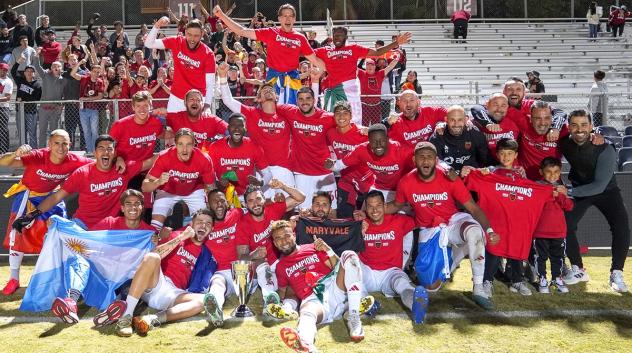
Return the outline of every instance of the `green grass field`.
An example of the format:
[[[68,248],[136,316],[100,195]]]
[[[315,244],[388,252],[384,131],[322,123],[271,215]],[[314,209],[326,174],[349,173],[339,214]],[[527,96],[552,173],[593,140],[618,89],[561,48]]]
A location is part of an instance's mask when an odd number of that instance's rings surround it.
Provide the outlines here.
[[[608,286],[609,257],[586,257],[585,262],[592,281],[569,287],[572,293],[543,295],[535,293],[530,298],[511,293],[503,283],[496,283],[494,299],[497,311],[484,312],[470,300],[471,290],[469,263],[465,261],[455,275],[456,279],[431,297],[429,315],[425,325],[413,326],[397,301],[376,295],[382,303],[382,309],[377,319],[364,319],[366,338],[362,343],[350,343],[343,320],[320,328],[316,343],[321,352],[528,352],[632,352],[632,295],[623,295],[612,292]],[[119,338],[112,328],[97,330],[92,327],[91,319],[95,310],[80,306],[80,315],[84,320],[75,326],[58,323],[50,313],[25,313],[17,310],[25,289],[21,288],[14,296],[0,298],[0,352],[171,352],[175,351],[198,352],[289,352],[278,338],[279,329],[284,326],[295,326],[297,322],[277,323],[263,323],[260,319],[244,321],[229,320],[222,329],[211,329],[201,317],[189,321],[164,325],[143,337]],[[248,304],[257,312],[261,311],[260,293],[256,293]],[[0,280],[4,281],[9,274],[6,262],[0,266]],[[33,265],[24,267],[21,282],[25,285]],[[232,298],[225,305],[225,316],[236,306],[236,299]],[[628,283],[632,284],[632,276],[626,276]]]

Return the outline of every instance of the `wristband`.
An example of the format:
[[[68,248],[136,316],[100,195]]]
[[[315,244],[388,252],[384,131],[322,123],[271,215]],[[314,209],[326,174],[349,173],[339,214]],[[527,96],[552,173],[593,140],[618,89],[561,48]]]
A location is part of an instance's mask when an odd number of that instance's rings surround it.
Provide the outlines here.
[[[327,249],[326,255],[327,253],[328,257],[334,257],[336,256],[335,252],[331,249],[329,249],[328,251]]]
[[[489,234],[494,232],[494,230],[490,227],[486,229],[486,233]]]

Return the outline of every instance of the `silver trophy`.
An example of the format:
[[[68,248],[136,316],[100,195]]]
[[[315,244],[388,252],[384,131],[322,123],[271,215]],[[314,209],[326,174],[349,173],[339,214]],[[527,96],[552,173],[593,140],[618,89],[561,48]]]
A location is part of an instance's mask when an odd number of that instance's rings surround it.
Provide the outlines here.
[[[239,306],[235,308],[231,315],[234,317],[251,317],[256,315],[246,305],[249,299],[250,286],[253,279],[252,262],[250,261],[238,260],[231,263],[231,271],[234,288],[239,300]]]

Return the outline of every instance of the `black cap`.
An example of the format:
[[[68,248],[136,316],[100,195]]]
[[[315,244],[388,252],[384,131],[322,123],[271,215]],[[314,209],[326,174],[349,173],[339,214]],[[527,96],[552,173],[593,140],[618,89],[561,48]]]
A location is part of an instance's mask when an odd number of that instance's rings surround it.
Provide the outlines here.
[[[44,34],[55,34],[55,30],[52,28],[48,28],[44,30]]]

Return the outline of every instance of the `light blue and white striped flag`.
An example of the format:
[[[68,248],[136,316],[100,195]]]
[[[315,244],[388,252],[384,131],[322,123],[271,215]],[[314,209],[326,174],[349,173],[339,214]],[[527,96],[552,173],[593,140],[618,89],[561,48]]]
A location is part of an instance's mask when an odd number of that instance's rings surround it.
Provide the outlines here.
[[[75,287],[70,283],[79,283],[85,287],[82,292],[85,303],[103,310],[115,299],[115,289],[127,280],[132,278],[144,255],[154,247],[151,241],[152,232],[136,230],[96,231],[85,231],[71,221],[57,216],[53,216],[44,244],[24,296],[20,309],[26,311],[42,311],[49,310],[55,297],[66,297],[68,287]]]

